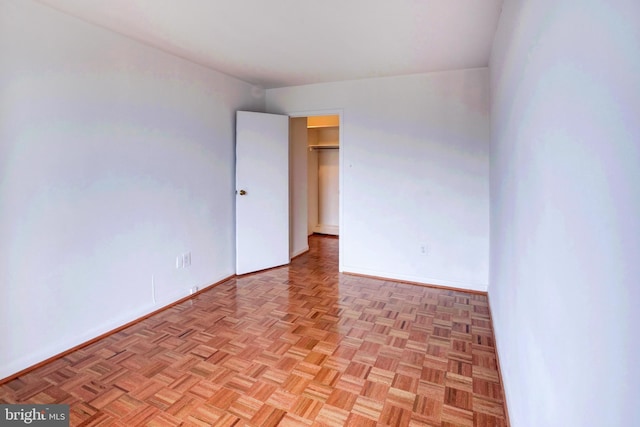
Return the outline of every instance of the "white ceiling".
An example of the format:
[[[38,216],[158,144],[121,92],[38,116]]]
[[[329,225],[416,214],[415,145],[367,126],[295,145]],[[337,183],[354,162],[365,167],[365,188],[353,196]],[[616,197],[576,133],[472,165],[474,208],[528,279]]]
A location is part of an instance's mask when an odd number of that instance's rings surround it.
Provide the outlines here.
[[[38,0],[57,9],[181,57],[266,88],[373,77],[398,75],[487,66],[493,37],[501,10],[503,0],[167,0]]]

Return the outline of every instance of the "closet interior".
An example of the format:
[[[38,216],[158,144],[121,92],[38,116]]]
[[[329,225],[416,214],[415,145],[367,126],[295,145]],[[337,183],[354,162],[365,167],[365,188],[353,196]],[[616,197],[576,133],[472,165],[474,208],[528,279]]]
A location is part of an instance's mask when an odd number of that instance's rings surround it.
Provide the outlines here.
[[[307,118],[308,168],[308,234],[319,233],[339,236],[339,115],[330,115],[328,116],[311,116]]]

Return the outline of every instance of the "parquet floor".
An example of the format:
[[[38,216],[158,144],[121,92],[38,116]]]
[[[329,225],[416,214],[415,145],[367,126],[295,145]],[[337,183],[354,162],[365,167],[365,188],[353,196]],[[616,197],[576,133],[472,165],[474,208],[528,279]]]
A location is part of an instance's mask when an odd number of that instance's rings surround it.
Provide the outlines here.
[[[229,280],[193,298],[1,386],[0,403],[66,403],[71,405],[71,425],[158,426],[476,426],[505,426],[503,391],[499,379],[487,298],[483,296],[339,274],[337,266],[337,238],[311,237],[311,250],[288,266]]]

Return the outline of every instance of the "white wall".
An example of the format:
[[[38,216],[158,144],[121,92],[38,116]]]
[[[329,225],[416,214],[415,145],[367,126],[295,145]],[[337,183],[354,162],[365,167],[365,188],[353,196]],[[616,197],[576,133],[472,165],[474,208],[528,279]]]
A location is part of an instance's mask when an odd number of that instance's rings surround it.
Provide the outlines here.
[[[593,0],[506,1],[496,38],[491,63],[492,107],[491,188],[491,272],[489,295],[511,419],[513,427],[541,427],[640,426],[639,312],[640,284],[640,3],[636,0],[597,1]]]
[[[234,273],[234,113],[236,109],[263,109],[264,99],[253,97],[250,85],[177,58],[25,0],[0,0],[0,342],[0,379],[188,294],[190,286],[206,286]],[[192,252],[192,267],[176,271],[175,256],[188,250]],[[152,294],[152,276],[155,284],[155,303]]]
[[[342,180],[341,269],[345,271],[480,290],[486,290],[488,278],[488,219],[489,81],[487,68],[459,71],[331,83],[266,90],[267,111],[279,113],[331,110],[342,110],[341,156],[343,161]],[[420,247],[423,242],[428,245],[428,255],[421,255]]]

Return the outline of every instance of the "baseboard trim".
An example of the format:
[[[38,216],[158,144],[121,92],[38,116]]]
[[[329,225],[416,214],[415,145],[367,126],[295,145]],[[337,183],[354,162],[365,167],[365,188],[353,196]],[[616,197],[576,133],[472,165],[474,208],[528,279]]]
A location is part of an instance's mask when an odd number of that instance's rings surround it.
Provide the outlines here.
[[[248,276],[266,271],[266,270],[258,272],[250,273],[243,275],[231,275],[203,288],[196,292],[155,310],[145,315],[126,323],[123,325],[101,334],[96,337],[48,358],[38,363],[21,370],[7,377],[0,379],[0,385],[4,384],[65,356],[136,324],[144,320],[190,299],[227,281],[235,278]],[[469,289],[438,285],[428,283],[404,280],[358,273],[344,272],[342,274],[354,276],[407,284],[431,288],[452,291],[488,296],[488,292]],[[504,387],[497,348],[497,339],[496,341],[496,360],[498,364],[498,372],[500,380]],[[505,395],[504,404],[505,414],[507,419],[507,423],[509,423],[506,399]],[[490,305],[489,303],[490,316],[493,323],[493,318]],[[306,251],[295,256],[298,257],[308,251]],[[272,269],[281,267],[279,266]]]
[[[403,283],[413,285],[438,289],[460,292],[468,293],[478,295],[488,296],[488,293],[486,291],[482,291],[471,289],[456,287],[440,285],[422,282],[413,281],[401,279],[377,276],[373,275],[350,272],[342,272],[342,274],[361,277],[393,282],[398,283]]]
[[[489,314],[492,327],[493,325],[494,338],[496,361],[498,368],[498,374],[501,385],[503,390],[505,394],[503,397],[503,407],[505,414],[505,418],[507,427],[511,426],[508,408],[505,383],[503,375],[502,375],[500,359],[498,348],[498,343],[495,326],[494,319],[489,296],[487,292],[487,302],[489,309]]]
[[[29,373],[45,365],[68,355],[74,352],[121,331],[146,319],[188,300],[229,280],[238,277],[234,274],[220,280],[199,290],[192,294],[177,300],[159,308],[147,314],[128,322],[123,325],[101,334],[96,337],[75,346],[19,371],[7,377],[0,379],[0,385],[4,384]]]
[[[334,235],[339,235],[339,226],[335,225],[321,224],[317,224],[312,230],[316,233]]]

